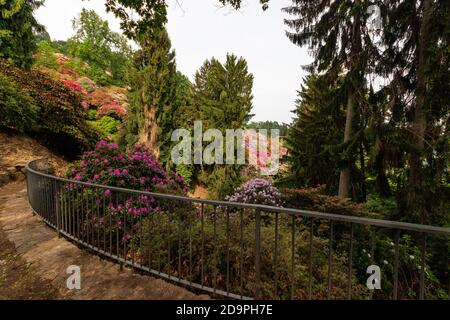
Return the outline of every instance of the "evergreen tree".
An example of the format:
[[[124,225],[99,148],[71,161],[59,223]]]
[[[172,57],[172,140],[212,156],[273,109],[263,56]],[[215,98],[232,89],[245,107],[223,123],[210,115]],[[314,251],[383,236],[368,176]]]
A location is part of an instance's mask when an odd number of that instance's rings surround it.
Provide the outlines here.
[[[395,0],[387,3],[385,11],[387,16],[383,42],[386,48],[378,66],[381,75],[392,78],[388,99],[392,100],[393,113],[397,115],[398,127],[406,132],[404,142],[408,160],[408,177],[400,197],[401,210],[408,213],[410,219],[423,223],[442,223],[442,219],[436,216],[436,207],[442,209],[446,196],[444,176],[449,164],[449,152],[448,125],[450,114],[448,95],[450,91],[450,49],[449,45],[450,23],[450,6],[448,1],[417,0]]]
[[[224,65],[215,59],[207,60],[196,74],[193,86],[193,96],[195,107],[198,113],[197,119],[203,121],[203,130],[214,128],[222,131],[222,135],[225,136],[225,129],[243,129],[251,118],[252,100],[253,75],[248,70],[247,62],[242,58],[238,58],[234,55],[228,54]],[[216,198],[221,199],[233,192],[235,188],[239,186],[240,182],[240,165],[217,165],[201,166],[201,179],[210,187],[212,196]]]
[[[32,55],[36,47],[35,33],[44,31],[44,27],[37,22],[32,13],[42,5],[44,1],[30,0],[0,0],[0,58],[6,58],[12,60],[17,67],[28,68],[32,66]]]
[[[314,62],[309,66],[308,70],[325,73],[329,83],[334,83],[339,76],[345,78],[346,95],[345,99],[346,107],[346,120],[344,132],[344,143],[349,147],[342,153],[343,163],[340,174],[339,189],[339,197],[344,198],[349,197],[351,168],[356,158],[355,148],[350,147],[359,145],[353,140],[357,137],[354,128],[354,123],[358,118],[358,114],[366,89],[365,78],[369,61],[370,53],[375,50],[371,38],[367,36],[366,24],[369,16],[368,12],[369,2],[360,0],[352,1],[330,0],[293,0],[292,6],[282,9],[294,17],[284,21],[294,32],[287,32],[288,38],[294,43],[300,46],[308,45],[314,56]]]
[[[286,146],[289,152],[286,160],[290,168],[288,177],[285,182],[296,187],[314,187],[325,185],[328,192],[336,192],[338,188],[340,155],[338,147],[342,142],[342,131],[345,125],[345,105],[342,98],[345,93],[342,88],[343,79],[330,86],[323,78],[317,75],[310,75],[305,80],[305,84],[298,93],[298,97],[294,112],[295,116],[293,122],[289,128],[286,140]]]
[[[161,128],[158,128],[158,123],[163,123],[163,130],[166,124],[170,122],[170,114],[173,113],[172,107],[172,103],[175,96],[175,87],[177,79],[175,60],[175,54],[171,48],[171,43],[166,30],[161,31],[146,35],[140,35],[140,43],[141,49],[135,53],[135,69],[132,76],[132,91],[130,95],[130,107],[127,125],[126,142],[129,144],[145,144],[153,153],[159,159],[161,142],[167,140],[158,138],[161,133],[167,134],[167,132],[161,132]]]
[[[221,130],[243,128],[251,118],[252,100],[253,75],[248,72],[247,62],[242,58],[238,58],[234,55],[228,54],[224,65],[215,59],[207,60],[196,74],[193,88],[195,103],[199,113],[199,118],[204,122],[204,126],[208,128],[215,128]]]

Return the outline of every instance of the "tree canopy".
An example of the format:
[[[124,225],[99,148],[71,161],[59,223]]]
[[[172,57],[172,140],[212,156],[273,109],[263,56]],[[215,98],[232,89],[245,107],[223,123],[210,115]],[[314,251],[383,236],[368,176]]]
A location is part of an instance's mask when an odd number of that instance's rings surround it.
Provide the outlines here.
[[[95,11],[83,9],[78,18],[73,20],[73,27],[76,33],[73,37],[68,40],[68,53],[83,60],[83,62],[88,63],[92,73],[97,73],[92,77],[97,78],[106,78],[105,72],[111,72],[112,78],[118,82],[124,82],[129,66],[129,61],[131,54],[131,49],[126,38],[119,34],[110,30],[108,22],[102,19]]]
[[[6,58],[12,60],[17,67],[28,68],[32,65],[32,55],[36,47],[35,33],[42,32],[45,30],[43,26],[39,24],[33,15],[34,10],[43,5],[44,1],[32,0],[0,0],[0,58]]]

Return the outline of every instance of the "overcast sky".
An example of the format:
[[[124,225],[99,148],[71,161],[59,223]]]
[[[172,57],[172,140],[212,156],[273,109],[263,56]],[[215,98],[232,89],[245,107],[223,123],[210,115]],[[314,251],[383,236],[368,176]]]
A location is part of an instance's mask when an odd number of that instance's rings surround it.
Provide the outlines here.
[[[215,57],[223,62],[227,53],[233,53],[246,59],[249,66],[249,70],[254,76],[254,121],[265,120],[284,122],[290,122],[297,92],[303,78],[306,74],[300,66],[310,63],[311,59],[308,55],[306,48],[300,48],[291,43],[285,35],[286,26],[282,23],[287,14],[281,12],[281,8],[290,4],[291,0],[271,0],[268,11],[262,11],[258,0],[244,0],[243,8],[239,11],[220,7],[217,0],[169,0],[168,31],[177,54],[176,59],[178,69],[192,80],[196,71],[207,58]],[[103,18],[109,21],[111,29],[120,32],[119,23],[112,14],[106,14],[103,0],[45,0],[45,6],[37,11],[36,16],[40,23],[44,24],[53,40],[65,40],[73,35],[71,20],[81,12],[82,8],[93,9]]]

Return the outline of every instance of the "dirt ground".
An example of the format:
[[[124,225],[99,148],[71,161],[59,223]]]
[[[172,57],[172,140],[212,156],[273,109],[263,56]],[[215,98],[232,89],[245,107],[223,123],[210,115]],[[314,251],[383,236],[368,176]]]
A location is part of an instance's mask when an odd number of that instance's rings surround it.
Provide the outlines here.
[[[48,158],[50,163],[55,169],[58,174],[62,173],[67,164],[67,162],[61,157],[54,155],[52,152],[35,140],[25,135],[12,131],[0,131],[0,170],[20,164],[24,165],[29,161],[45,157]]]
[[[65,299],[98,300],[110,299],[115,300],[158,300],[162,299],[175,300],[208,299],[207,295],[197,295],[185,289],[157,278],[137,273],[127,268],[121,270],[118,264],[101,259],[79,248],[64,238],[58,238],[56,232],[32,214],[27,202],[25,182],[21,181],[8,184],[0,189],[0,299]],[[68,276],[67,268],[72,265],[81,266],[81,290],[69,290],[66,284]]]

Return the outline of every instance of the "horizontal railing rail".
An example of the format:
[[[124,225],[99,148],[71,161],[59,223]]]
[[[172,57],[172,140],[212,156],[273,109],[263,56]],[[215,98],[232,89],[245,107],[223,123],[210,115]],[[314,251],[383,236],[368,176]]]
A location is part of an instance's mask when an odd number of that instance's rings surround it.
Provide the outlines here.
[[[130,266],[193,288],[235,299],[261,298],[266,299],[313,299],[330,298],[343,299],[360,298],[401,299],[448,298],[450,285],[448,268],[450,228],[439,227],[270,206],[199,199],[175,195],[154,193],[76,181],[56,176],[37,170],[36,161],[27,164],[27,183],[30,206],[44,221],[63,235],[100,254]],[[374,290],[369,290],[365,281],[371,274],[365,274],[367,267],[374,265],[380,268],[380,278],[373,278]],[[425,271],[433,268],[433,275]]]

